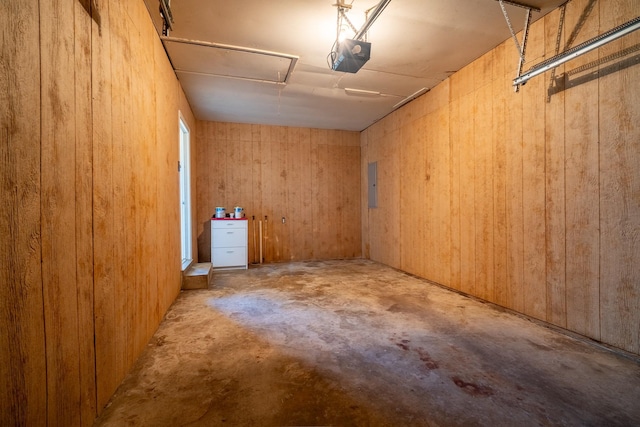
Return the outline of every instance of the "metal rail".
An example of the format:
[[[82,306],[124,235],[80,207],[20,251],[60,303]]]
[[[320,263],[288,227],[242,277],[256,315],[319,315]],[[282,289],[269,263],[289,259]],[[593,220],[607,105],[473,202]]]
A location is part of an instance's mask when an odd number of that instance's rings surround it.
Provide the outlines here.
[[[163,19],[167,30],[173,30],[173,23],[174,21],[172,13],[170,6],[170,0],[160,0],[160,7],[162,14]]]
[[[523,31],[523,41],[521,47],[520,55],[517,72],[517,76],[521,76],[523,66],[525,61],[525,56],[530,25],[531,19],[531,9],[527,9],[524,28]],[[519,90],[519,85],[515,85],[515,91],[518,92]]]
[[[530,79],[580,56],[637,30],[640,29],[640,17],[637,17],[630,21],[574,47],[560,54],[550,58],[534,66],[528,71],[513,80],[513,86],[523,85]]]
[[[516,2],[505,0],[496,0],[498,1],[511,34],[519,54],[519,60],[516,78],[521,75],[523,65],[525,61],[525,56],[531,19],[532,10],[540,11],[540,9],[536,8]],[[527,9],[523,30],[522,43],[520,44],[517,37],[508,15],[508,13],[505,7],[505,3]],[[519,92],[519,85],[515,85],[515,92]]]
[[[354,37],[354,40],[360,40],[366,33],[375,21],[390,2],[392,0],[382,0],[376,7],[369,18],[366,21],[361,28]]]

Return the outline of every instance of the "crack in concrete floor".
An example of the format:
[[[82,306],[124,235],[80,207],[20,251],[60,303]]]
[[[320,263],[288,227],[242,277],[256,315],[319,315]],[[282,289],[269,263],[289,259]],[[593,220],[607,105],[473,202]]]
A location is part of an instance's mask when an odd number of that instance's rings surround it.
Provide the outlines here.
[[[573,338],[519,316],[368,260],[346,260],[260,265],[245,271],[216,272],[211,289],[183,291],[169,311],[147,348],[97,421],[96,426],[332,425],[355,426],[529,426],[640,425],[640,363],[583,340]]]

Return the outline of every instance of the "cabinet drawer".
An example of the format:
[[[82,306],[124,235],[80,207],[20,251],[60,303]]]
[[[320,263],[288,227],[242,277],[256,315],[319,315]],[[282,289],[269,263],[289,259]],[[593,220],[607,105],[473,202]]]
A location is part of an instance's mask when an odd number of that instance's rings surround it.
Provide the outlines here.
[[[212,253],[212,267],[245,266],[247,263],[247,258],[246,247],[229,247],[225,248],[213,248]]]
[[[214,229],[212,233],[212,248],[229,247],[245,247],[247,244],[247,230],[243,228],[231,228],[227,229]]]
[[[217,229],[238,228],[247,228],[248,220],[212,220],[212,229]]]

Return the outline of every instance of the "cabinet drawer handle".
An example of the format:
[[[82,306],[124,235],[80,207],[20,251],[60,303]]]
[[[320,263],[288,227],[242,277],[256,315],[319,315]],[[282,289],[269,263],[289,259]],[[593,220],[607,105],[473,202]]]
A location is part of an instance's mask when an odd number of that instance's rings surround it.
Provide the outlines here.
[[[230,254],[236,252],[234,251],[228,251],[226,252]]]
[[[227,234],[234,234],[234,232],[232,231],[228,231]]]

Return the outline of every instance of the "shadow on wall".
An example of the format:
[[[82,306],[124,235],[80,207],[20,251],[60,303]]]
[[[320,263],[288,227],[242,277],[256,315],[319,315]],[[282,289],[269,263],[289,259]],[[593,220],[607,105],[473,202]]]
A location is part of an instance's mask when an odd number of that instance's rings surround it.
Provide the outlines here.
[[[547,102],[550,102],[552,96],[563,91],[619,71],[620,70],[640,63],[640,55],[636,55],[614,64],[604,67],[599,66],[615,60],[620,59],[640,50],[640,43],[632,46],[590,62],[558,76],[556,76],[556,68],[552,69],[548,90],[547,98]],[[568,38],[563,49],[561,51],[561,41],[565,23],[566,3],[560,6],[560,13],[555,50],[556,56],[572,48],[575,48],[574,43],[592,12],[597,2],[596,0],[590,0],[583,10],[579,19]],[[597,68],[595,71],[588,71]],[[572,80],[571,76],[576,76]]]
[[[202,233],[198,237],[198,262],[211,262],[211,220],[203,221]]]
[[[80,5],[97,25],[100,37],[102,34],[101,29],[102,29],[101,25],[101,21],[100,10],[97,5],[95,0],[77,0]]]
[[[605,67],[600,67],[605,61],[616,59],[629,53],[640,50],[640,43],[629,48],[584,65],[554,78],[551,82],[548,92],[548,100],[555,94],[571,88],[600,78],[610,74],[618,72],[623,69],[640,64],[640,54],[635,55],[628,58]],[[579,75],[579,73],[598,67],[596,70]],[[575,75],[579,77],[570,78]]]

